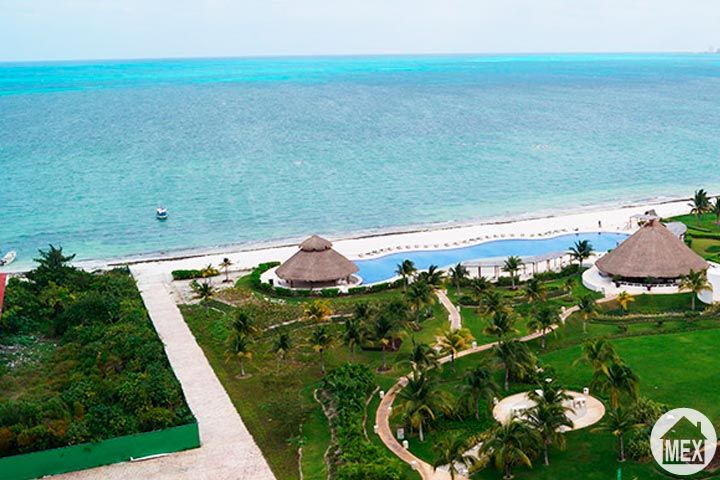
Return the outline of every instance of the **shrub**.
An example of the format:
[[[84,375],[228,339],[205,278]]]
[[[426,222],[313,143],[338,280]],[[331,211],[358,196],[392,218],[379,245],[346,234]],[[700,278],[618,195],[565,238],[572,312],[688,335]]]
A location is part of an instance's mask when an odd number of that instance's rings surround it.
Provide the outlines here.
[[[335,288],[327,288],[329,289],[324,289],[320,291],[320,296],[322,297],[329,298],[338,297],[341,293],[339,289]]]
[[[478,304],[478,300],[468,295],[463,295],[458,298],[458,302],[460,305],[469,306],[477,306]]]
[[[118,269],[100,274],[92,274],[66,267],[60,267],[61,275],[55,271],[58,267],[48,263],[41,278],[59,278],[61,285],[52,280],[39,284],[32,281],[10,283],[8,297],[18,319],[22,319],[21,329],[28,329],[28,338],[42,338],[48,349],[42,363],[10,371],[6,374],[19,384],[24,382],[43,387],[24,389],[10,397],[6,392],[0,390],[0,457],[93,441],[188,423],[193,417],[184,400],[180,387],[169,366],[162,344],[153,328],[133,280],[126,269]]]
[[[188,280],[193,279],[202,278],[201,270],[193,269],[181,269],[179,270],[175,270],[171,272],[172,278],[177,281],[180,280]]]
[[[337,414],[331,421],[331,425],[336,433],[339,452],[339,463],[332,478],[344,480],[398,480],[403,476],[399,461],[389,455],[384,449],[365,438],[362,425],[365,411],[365,400],[375,387],[372,373],[367,365],[357,364],[345,364],[329,372],[322,381],[321,387],[328,392]]]

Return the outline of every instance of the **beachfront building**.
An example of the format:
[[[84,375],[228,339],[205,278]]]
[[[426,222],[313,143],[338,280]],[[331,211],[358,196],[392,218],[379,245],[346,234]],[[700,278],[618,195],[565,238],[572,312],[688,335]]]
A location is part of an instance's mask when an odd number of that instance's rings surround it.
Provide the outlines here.
[[[708,263],[693,251],[673,232],[656,219],[651,219],[640,227],[636,232],[617,247],[597,260],[594,266],[583,274],[583,283],[589,288],[611,294],[626,291],[633,294],[652,292],[653,293],[677,293],[680,279],[693,271],[706,271],[709,267]]]
[[[359,268],[351,261],[333,249],[331,242],[314,234],[299,245],[299,251],[279,266],[273,273],[276,278],[272,281],[275,285],[288,288],[323,288],[345,286],[351,286],[360,282],[360,278],[355,275]]]

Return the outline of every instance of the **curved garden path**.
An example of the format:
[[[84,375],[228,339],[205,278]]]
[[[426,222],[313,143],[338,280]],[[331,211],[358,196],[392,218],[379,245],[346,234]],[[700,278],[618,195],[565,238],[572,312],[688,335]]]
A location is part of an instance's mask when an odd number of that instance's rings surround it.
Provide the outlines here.
[[[389,450],[419,473],[423,480],[450,480],[450,474],[442,469],[435,470],[432,465],[422,460],[403,447],[400,442],[396,439],[390,426],[390,419],[393,403],[398,393],[405,385],[407,381],[407,376],[402,376],[381,400],[376,413],[376,423],[379,437]],[[499,342],[492,342],[464,350],[455,355],[456,359],[488,350],[494,347]],[[448,308],[452,328],[453,315],[452,310],[459,316],[459,312],[443,292],[443,295],[437,294],[441,302],[445,306],[444,297],[453,309]],[[560,318],[562,324],[568,317],[580,309],[576,305],[561,313]],[[543,332],[536,332],[519,338],[523,342],[531,341],[540,337]],[[451,361],[451,356],[447,355],[439,360],[442,365]],[[457,475],[456,480],[468,480],[464,476]],[[555,325],[553,330],[559,326]]]

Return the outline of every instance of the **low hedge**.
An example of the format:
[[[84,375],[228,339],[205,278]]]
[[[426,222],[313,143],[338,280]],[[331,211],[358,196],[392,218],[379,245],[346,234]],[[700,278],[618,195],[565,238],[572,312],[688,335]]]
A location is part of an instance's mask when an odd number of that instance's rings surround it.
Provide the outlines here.
[[[215,268],[210,268],[208,269],[181,269],[172,271],[171,274],[174,280],[188,280],[193,279],[204,278],[210,276],[216,276],[220,274],[219,270]]]

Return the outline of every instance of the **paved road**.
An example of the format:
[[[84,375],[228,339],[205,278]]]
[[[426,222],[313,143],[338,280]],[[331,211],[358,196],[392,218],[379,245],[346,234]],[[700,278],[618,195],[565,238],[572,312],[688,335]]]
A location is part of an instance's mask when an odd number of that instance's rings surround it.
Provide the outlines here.
[[[198,421],[202,444],[200,448],[173,454],[160,458],[134,463],[128,462],[55,476],[54,479],[70,480],[93,479],[111,480],[115,479],[172,480],[188,479],[197,480],[228,480],[232,479],[253,480],[271,480],[275,479],[259,448],[245,426],[182,317],[173,299],[169,285],[169,278],[149,272],[143,265],[136,265],[132,270],[155,328],[164,344],[167,355],[174,371],[181,384],[189,405]]]

